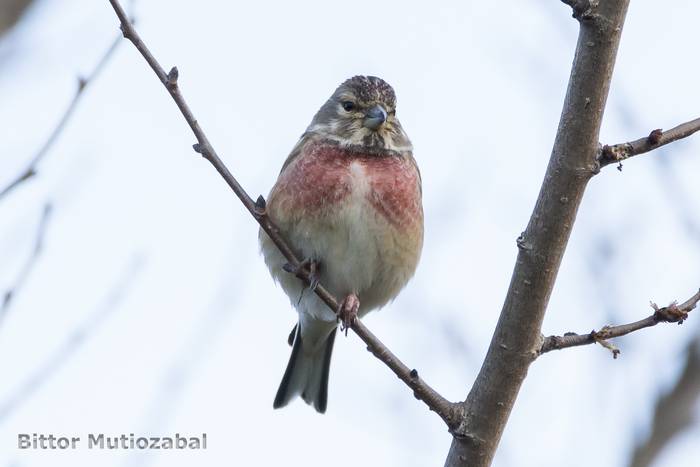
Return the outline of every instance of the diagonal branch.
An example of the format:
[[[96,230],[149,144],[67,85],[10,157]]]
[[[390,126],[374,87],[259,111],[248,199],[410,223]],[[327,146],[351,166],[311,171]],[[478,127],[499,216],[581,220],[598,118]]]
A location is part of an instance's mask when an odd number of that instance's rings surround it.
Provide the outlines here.
[[[37,174],[37,168],[39,164],[44,158],[58,139],[60,135],[73,115],[86,89],[100,74],[106,65],[121,41],[121,37],[117,36],[105,52],[91,73],[84,77],[79,77],[76,91],[71,101],[47,139],[30,161],[24,170],[8,184],[4,187],[0,189],[0,200],[20,185],[33,177]]]
[[[551,335],[545,338],[539,351],[539,355],[552,351],[572,347],[599,343],[612,352],[613,358],[617,358],[621,351],[606,340],[623,336],[636,331],[662,323],[674,323],[682,324],[687,318],[690,311],[695,308],[700,299],[700,289],[697,293],[680,305],[675,302],[666,307],[660,308],[654,303],[650,303],[655,312],[646,318],[632,323],[615,326],[606,326],[598,331],[592,331],[587,334],[566,333],[562,336]]]
[[[66,336],[58,347],[47,356],[45,361],[32,371],[4,400],[0,400],[0,425],[5,422],[64,366],[69,363],[87,341],[94,336],[101,325],[118,310],[123,300],[145,266],[145,260],[142,256],[137,254],[132,257],[117,280],[95,308]]]
[[[48,202],[44,207],[37,231],[36,238],[33,249],[31,253],[20,272],[14,284],[5,293],[0,304],[0,324],[4,320],[13,299],[24,285],[40,256],[43,246],[52,210],[52,205]]]
[[[0,37],[10,30],[18,21],[31,4],[33,0],[4,0],[0,6]]]
[[[302,267],[298,256],[282,236],[279,230],[266,214],[264,197],[260,196],[256,202],[251,198],[222,162],[192,113],[181,93],[178,84],[178,71],[175,66],[167,74],[151,53],[136,31],[125,13],[118,0],[109,0],[119,19],[124,37],[131,41],[169,92],[197,139],[194,149],[212,164],[247,209],[289,262],[292,271],[309,285],[309,271]],[[366,343],[368,350],[391,369],[408,387],[412,389],[416,398],[422,401],[442,418],[448,426],[453,427],[457,416],[456,405],[448,401],[433,389],[420,377],[415,369],[411,369],[402,362],[375,336],[357,319],[350,328]],[[321,283],[315,287],[315,293],[335,312],[339,307],[339,302]]]
[[[655,404],[653,420],[648,438],[636,446],[629,462],[629,467],[648,467],[655,464],[654,462],[662,451],[667,447],[674,438],[692,426],[694,422],[694,409],[700,397],[700,341],[696,338],[687,345],[684,367],[680,376],[673,387],[659,397]]]
[[[665,131],[658,129],[653,130],[648,136],[633,141],[611,145],[604,145],[597,156],[597,160],[600,168],[614,163],[618,163],[634,156],[646,153],[665,145],[692,135],[700,130],[700,117],[677,126],[669,130]]]

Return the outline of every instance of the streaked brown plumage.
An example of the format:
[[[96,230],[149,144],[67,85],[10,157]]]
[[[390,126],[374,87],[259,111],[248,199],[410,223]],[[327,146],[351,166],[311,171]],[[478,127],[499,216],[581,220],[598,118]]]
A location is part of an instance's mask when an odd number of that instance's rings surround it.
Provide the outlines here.
[[[319,280],[337,297],[346,298],[344,313],[357,312],[360,317],[373,309],[383,306],[395,297],[412,276],[419,260],[423,238],[423,219],[420,175],[412,153],[412,146],[395,115],[396,100],[393,89],[380,78],[357,76],[344,82],[320,109],[284,164],[278,179],[268,198],[267,212],[293,247],[305,258],[319,263]],[[282,269],[285,261],[265,233],[260,231],[260,242],[265,261],[275,279],[279,281],[299,315],[291,357],[274,403],[275,408],[284,406],[297,394],[322,413],[326,410],[328,373],[337,322],[336,315],[312,293],[303,293],[303,282]]]

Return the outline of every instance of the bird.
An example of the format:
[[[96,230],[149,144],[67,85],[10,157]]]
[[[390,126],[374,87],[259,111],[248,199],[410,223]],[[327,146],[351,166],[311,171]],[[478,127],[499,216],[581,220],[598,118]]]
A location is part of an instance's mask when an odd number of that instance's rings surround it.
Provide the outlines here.
[[[298,321],[288,338],[292,351],[273,404],[274,409],[284,407],[298,395],[321,414],[327,409],[330,361],[338,325],[346,332],[355,320],[393,300],[414,274],[420,258],[423,242],[422,182],[411,142],[396,116],[396,97],[393,88],[382,79],[374,76],[355,76],[343,82],[317,112],[284,163],[265,204],[266,213],[303,261],[301,267],[307,268],[311,278],[309,286],[290,271],[291,267],[262,228],[258,237],[262,254],[274,280],[280,284],[298,314]],[[342,302],[335,313],[312,292],[319,281]]]

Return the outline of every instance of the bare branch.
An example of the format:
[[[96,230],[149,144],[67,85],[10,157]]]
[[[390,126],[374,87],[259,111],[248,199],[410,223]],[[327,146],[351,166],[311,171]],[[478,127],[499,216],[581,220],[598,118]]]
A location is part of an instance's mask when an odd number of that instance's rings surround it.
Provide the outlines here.
[[[572,9],[573,13],[573,17],[579,20],[586,19],[590,18],[592,14],[592,6],[590,0],[561,0],[564,4],[569,5]]]
[[[665,145],[692,135],[700,130],[700,117],[665,131],[660,129],[656,129],[650,132],[648,136],[633,141],[611,145],[604,145],[598,155],[597,160],[601,168],[614,163],[618,163],[634,156],[646,153]]]
[[[565,100],[550,160],[536,204],[526,229],[517,240],[519,251],[507,295],[485,361],[463,405],[464,420],[457,429],[446,461],[445,467],[484,467],[490,465],[507,421],[532,361],[537,357],[541,344],[541,327],[547,306],[586,185],[595,172],[595,162],[601,124],[620,38],[629,0],[590,1],[590,12],[579,18],[579,36]]]
[[[0,324],[4,320],[13,299],[24,285],[40,256],[42,249],[52,210],[52,206],[49,202],[45,204],[37,230],[35,243],[31,253],[20,272],[14,284],[6,291],[0,304]]]
[[[77,83],[77,88],[73,98],[59,120],[47,139],[22,172],[5,187],[0,189],[0,200],[20,185],[36,175],[38,165],[50,150],[61,134],[74,113],[86,89],[100,74],[106,65],[121,41],[121,37],[117,36],[105,52],[93,70],[85,77],[79,77]]]
[[[687,318],[690,311],[695,308],[700,299],[700,289],[696,294],[679,306],[675,301],[666,307],[660,308],[654,303],[650,303],[655,312],[646,318],[632,323],[615,326],[606,326],[598,331],[592,331],[587,334],[566,333],[562,336],[549,336],[545,338],[539,351],[539,355],[552,351],[572,347],[598,343],[609,349],[615,359],[621,351],[607,341],[612,338],[620,337],[642,329],[654,326],[660,323],[674,323],[682,324]]]
[[[1,36],[16,24],[16,23],[28,7],[32,2],[32,0],[4,0],[0,6],[0,36]]]
[[[48,356],[45,362],[38,367],[12,392],[6,400],[0,401],[0,424],[6,420],[39,389],[64,365],[75,355],[85,341],[94,334],[96,329],[117,309],[122,300],[144,266],[144,259],[139,256],[134,256],[129,262],[117,281],[94,310],[67,336],[59,347]]]
[[[109,0],[119,19],[124,37],[130,40],[144,58],[168,91],[189,125],[197,140],[193,148],[213,165],[242,203],[272,240],[290,264],[290,270],[295,271],[296,275],[309,284],[309,271],[302,267],[298,256],[282,236],[279,230],[266,215],[264,198],[260,196],[255,203],[222,162],[192,113],[181,93],[178,84],[178,70],[175,66],[167,74],[153,56],[134,28],[117,0]],[[434,411],[452,428],[457,418],[457,406],[443,397],[422,380],[415,369],[411,369],[402,362],[375,336],[357,319],[350,328],[365,342],[369,351],[388,366],[406,385],[412,389],[416,398],[423,401],[430,409]],[[335,313],[338,309],[339,302],[321,283],[315,287],[315,292]]]
[[[632,455],[629,467],[647,467],[653,464],[656,458],[675,436],[691,426],[693,422],[694,409],[700,396],[700,340],[695,340],[690,342],[687,349],[685,364],[679,379],[671,389],[657,400],[650,434],[646,440],[637,446]]]

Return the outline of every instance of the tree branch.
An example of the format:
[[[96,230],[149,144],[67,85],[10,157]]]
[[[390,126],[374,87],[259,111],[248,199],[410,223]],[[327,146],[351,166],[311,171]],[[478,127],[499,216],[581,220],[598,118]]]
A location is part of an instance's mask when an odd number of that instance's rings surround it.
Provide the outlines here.
[[[636,447],[631,458],[629,467],[649,467],[657,457],[675,436],[691,426],[694,420],[694,409],[700,396],[700,340],[696,339],[687,346],[685,364],[679,379],[672,388],[658,399],[655,406],[651,431],[647,439]]]
[[[561,0],[564,4],[569,5],[572,9],[573,17],[579,20],[588,19],[592,16],[592,6],[590,0]]]
[[[0,6],[0,37],[14,26],[30,4],[32,3],[32,0],[4,0]]]
[[[25,283],[38,260],[43,247],[45,235],[47,230],[52,209],[52,205],[48,202],[44,207],[41,218],[38,225],[35,243],[32,251],[26,262],[20,272],[14,284],[6,291],[0,304],[0,325],[4,319],[9,309],[11,302]]]
[[[700,117],[665,131],[659,129],[655,129],[646,137],[641,138],[634,141],[610,145],[604,145],[597,156],[597,160],[600,168],[614,163],[618,163],[634,156],[646,153],[665,145],[692,135],[700,130]]]
[[[126,15],[118,0],[109,0],[119,19],[124,37],[131,41],[169,92],[198,141],[193,148],[213,165],[245,207],[269,236],[290,264],[290,270],[296,271],[296,275],[309,284],[309,271],[302,267],[298,256],[282,236],[279,230],[266,214],[264,197],[260,196],[255,203],[222,162],[192,113],[181,93],[178,84],[178,71],[175,66],[167,74],[141,39]],[[422,380],[415,369],[411,369],[402,362],[375,336],[358,320],[350,327],[365,343],[370,352],[389,367],[408,387],[412,389],[416,398],[422,401],[442,418],[449,427],[453,427],[458,416],[458,407],[443,397]],[[335,313],[338,309],[340,303],[322,284],[318,284],[314,291]]]
[[[700,299],[700,289],[696,294],[680,305],[675,302],[666,307],[660,308],[652,301],[651,305],[654,310],[653,314],[641,320],[627,324],[615,326],[605,326],[599,331],[592,331],[587,334],[566,333],[562,336],[551,335],[544,339],[538,355],[552,351],[572,347],[599,343],[612,352],[613,358],[617,358],[620,352],[618,348],[606,341],[612,338],[623,336],[636,331],[662,323],[668,323],[673,322],[681,324],[687,319],[689,312],[695,308]]]
[[[580,26],[574,61],[557,133],[549,163],[534,210],[526,229],[517,240],[519,251],[508,292],[486,357],[479,373],[463,405],[465,416],[460,426],[453,431],[454,437],[445,467],[484,467],[490,465],[511,411],[531,363],[537,357],[541,344],[541,326],[549,299],[585,187],[595,171],[600,128],[620,38],[629,0],[590,1],[590,11],[578,18]]]
[[[93,70],[85,77],[79,77],[76,91],[73,98],[59,120],[47,139],[22,172],[8,184],[3,188],[0,189],[0,200],[20,185],[33,177],[37,174],[37,166],[46,155],[57,140],[74,113],[86,89],[100,74],[106,65],[121,41],[121,37],[117,36],[105,52]]]
[[[4,422],[24,403],[66,364],[78,351],[81,347],[95,332],[104,321],[117,310],[130,287],[134,284],[145,263],[144,259],[139,255],[134,255],[129,262],[117,280],[92,312],[85,317],[54,351],[50,352],[45,361],[40,365],[21,383],[9,395],[5,400],[0,401],[0,425]]]

